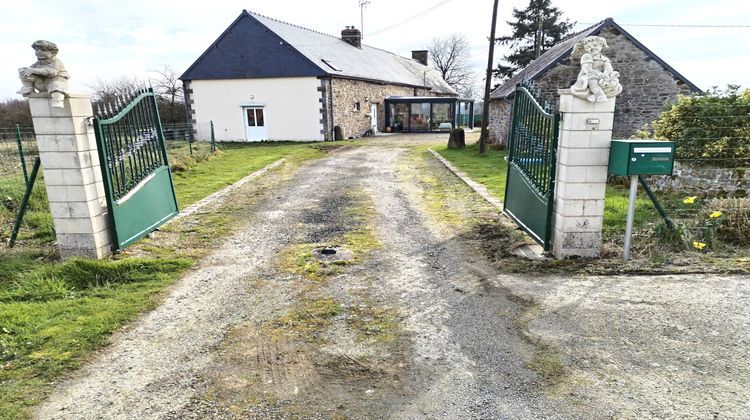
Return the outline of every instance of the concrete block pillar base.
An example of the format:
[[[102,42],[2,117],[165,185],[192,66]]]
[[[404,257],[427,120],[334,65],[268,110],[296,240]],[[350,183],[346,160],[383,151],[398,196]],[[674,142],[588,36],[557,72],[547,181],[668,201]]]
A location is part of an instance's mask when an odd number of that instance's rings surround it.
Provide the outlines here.
[[[111,254],[112,238],[95,137],[93,129],[89,124],[89,118],[93,116],[90,98],[85,95],[72,95],[65,99],[63,108],[52,107],[49,94],[34,94],[28,97],[48,196],[56,232],[58,247],[63,258],[78,256],[97,258],[105,258]]]
[[[597,257],[600,253],[608,163],[614,116],[615,98],[611,98],[608,102],[593,103],[572,95],[569,89],[560,90],[560,111],[562,116],[558,146],[557,170],[553,227],[553,255],[558,258],[577,256],[584,257]]]

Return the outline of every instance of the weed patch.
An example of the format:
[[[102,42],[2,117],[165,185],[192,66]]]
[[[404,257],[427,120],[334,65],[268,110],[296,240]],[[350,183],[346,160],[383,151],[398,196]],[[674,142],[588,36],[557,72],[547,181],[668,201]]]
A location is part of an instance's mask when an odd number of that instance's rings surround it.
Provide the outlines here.
[[[347,230],[338,237],[330,239],[328,243],[312,243],[294,244],[279,252],[278,266],[286,271],[301,275],[309,279],[319,281],[328,279],[333,276],[342,273],[345,267],[361,263],[366,254],[381,246],[376,236],[372,223],[375,213],[374,206],[369,197],[362,191],[349,192],[346,202],[352,203],[343,210],[346,221]],[[345,259],[336,259],[328,260],[319,258],[314,251],[329,246],[339,247],[351,253],[351,256]]]
[[[317,341],[320,335],[331,323],[331,319],[341,313],[342,309],[341,305],[333,299],[328,297],[313,298],[311,297],[305,297],[290,310],[288,314],[272,323],[272,326],[277,333],[293,334],[306,341]]]
[[[357,332],[358,337],[361,341],[372,339],[383,342],[390,342],[394,340],[399,330],[399,320],[398,315],[395,309],[389,306],[378,306],[369,299],[364,299],[361,303],[347,307],[347,325],[352,329]]]

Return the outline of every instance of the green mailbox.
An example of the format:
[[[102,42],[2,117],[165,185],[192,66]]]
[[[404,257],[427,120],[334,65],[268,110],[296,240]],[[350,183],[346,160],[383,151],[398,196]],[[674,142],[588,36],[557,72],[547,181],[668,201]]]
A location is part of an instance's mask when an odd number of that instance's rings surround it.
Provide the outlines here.
[[[670,141],[663,141],[635,139],[633,140],[613,140],[611,146],[609,164],[609,172],[614,174],[623,176],[644,175],[672,175],[675,151],[675,143]]]

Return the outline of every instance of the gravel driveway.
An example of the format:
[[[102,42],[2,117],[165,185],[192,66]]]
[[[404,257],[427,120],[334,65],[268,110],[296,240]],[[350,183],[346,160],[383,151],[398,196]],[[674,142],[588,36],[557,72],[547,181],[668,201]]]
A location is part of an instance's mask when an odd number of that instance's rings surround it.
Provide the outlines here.
[[[378,144],[336,151],[325,158],[307,163],[289,180],[271,174],[259,182],[279,183],[245,211],[250,222],[177,284],[161,306],[112,337],[112,344],[70,379],[58,385],[55,392],[36,412],[40,418],[496,418],[507,419],[580,418],[702,417],[740,418],[747,413],[748,377],[724,378],[730,383],[701,382],[695,370],[682,371],[687,365],[709,371],[721,365],[732,375],[748,374],[747,361],[736,352],[748,352],[748,291],[745,279],[722,282],[722,288],[689,288],[692,301],[679,303],[685,292],[678,278],[648,300],[637,292],[655,286],[647,279],[542,279],[502,276],[456,238],[446,234],[424,215],[418,185],[398,173],[409,150],[392,137]],[[355,234],[351,215],[364,214],[375,243],[364,252],[351,245],[351,261],[322,274],[289,269],[295,250],[321,245],[340,246]],[[568,374],[554,385],[526,367],[539,351],[539,341],[529,340],[529,334],[558,350]],[[697,354],[692,354],[687,341],[653,348],[646,356],[636,350],[620,355],[618,346],[627,341],[630,349],[648,348],[650,342],[684,334],[692,328]],[[701,303],[703,295],[712,297],[705,303],[712,318],[727,314],[721,322],[697,325],[687,321]],[[689,386],[715,387],[714,402],[698,399],[699,390],[689,390]],[[437,164],[429,169],[448,182],[457,181]],[[660,318],[678,313],[686,322]],[[664,352],[679,352],[678,364]],[[693,405],[689,411],[680,408],[681,400]],[[738,292],[740,302],[725,298]],[[640,370],[616,372],[637,365]],[[246,186],[232,194],[247,194]],[[645,329],[644,318],[655,323]],[[705,410],[694,405],[706,401]]]

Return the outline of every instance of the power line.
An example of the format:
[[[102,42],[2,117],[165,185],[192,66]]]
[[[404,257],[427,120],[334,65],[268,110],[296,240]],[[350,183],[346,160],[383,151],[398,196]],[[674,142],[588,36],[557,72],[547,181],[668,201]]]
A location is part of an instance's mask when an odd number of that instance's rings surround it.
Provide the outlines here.
[[[400,26],[410,23],[414,19],[423,16],[448,3],[454,0],[441,0],[430,7],[424,10],[406,18],[402,21],[396,23],[382,28],[367,34],[367,36],[375,36]]]
[[[687,28],[750,28],[750,25],[718,25],[696,24],[638,24],[622,23],[618,23],[618,25],[623,26],[650,27],[664,27]],[[584,25],[591,26],[599,22],[579,22],[575,25]]]

